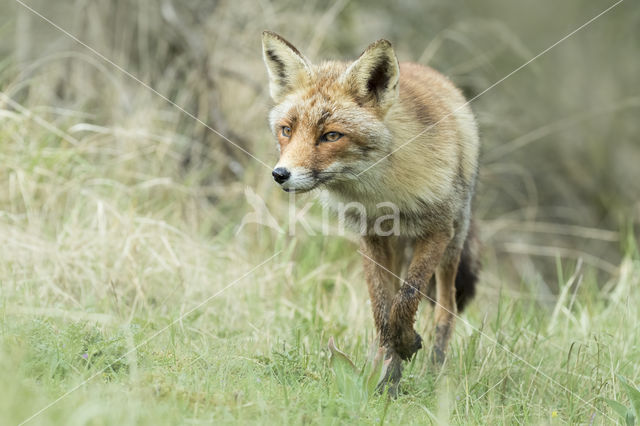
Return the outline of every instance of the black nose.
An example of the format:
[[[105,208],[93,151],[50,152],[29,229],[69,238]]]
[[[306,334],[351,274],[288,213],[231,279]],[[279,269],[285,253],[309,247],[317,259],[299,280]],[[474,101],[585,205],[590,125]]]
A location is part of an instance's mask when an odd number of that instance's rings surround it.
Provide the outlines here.
[[[282,167],[277,167],[279,168],[274,169],[272,173],[272,177],[273,176],[275,181],[280,184],[284,183],[290,177],[290,173],[287,169]]]

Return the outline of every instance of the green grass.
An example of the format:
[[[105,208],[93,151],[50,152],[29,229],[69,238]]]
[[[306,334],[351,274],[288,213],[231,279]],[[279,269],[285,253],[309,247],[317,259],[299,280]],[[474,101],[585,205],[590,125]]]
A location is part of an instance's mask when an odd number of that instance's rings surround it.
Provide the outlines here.
[[[329,364],[327,342],[330,336],[361,365],[365,361],[374,332],[356,245],[346,238],[298,235],[292,237],[250,224],[236,235],[238,222],[248,207],[242,205],[242,185],[228,185],[213,205],[204,189],[179,173],[174,162],[164,160],[176,155],[169,146],[159,158],[156,141],[139,138],[131,145],[112,137],[91,141],[95,135],[83,134],[75,147],[18,113],[3,123],[0,180],[5,189],[0,200],[0,389],[0,411],[3,424],[16,424],[54,403],[30,421],[34,424],[340,423],[569,424],[610,424],[617,416],[604,399],[630,404],[617,376],[640,383],[640,340],[637,330],[640,300],[640,259],[631,242],[617,275],[605,282],[588,267],[557,258],[560,295],[551,302],[507,283],[497,288],[490,279],[481,283],[477,299],[458,323],[447,363],[439,374],[430,370],[423,350],[407,367],[397,401],[378,396],[355,398],[339,391]],[[287,199],[264,183],[260,190],[274,212],[285,210]],[[417,326],[427,341],[431,331],[430,307],[422,306]],[[111,145],[120,141],[118,158],[109,154]],[[238,279],[275,253],[279,254],[245,277]],[[493,276],[501,276],[496,264],[486,266]],[[232,287],[207,300],[232,282]]]

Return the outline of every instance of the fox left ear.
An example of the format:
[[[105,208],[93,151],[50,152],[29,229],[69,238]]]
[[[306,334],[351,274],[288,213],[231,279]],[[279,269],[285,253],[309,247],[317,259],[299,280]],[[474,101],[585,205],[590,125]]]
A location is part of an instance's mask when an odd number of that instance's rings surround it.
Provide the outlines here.
[[[275,102],[279,102],[291,91],[305,82],[311,75],[311,66],[308,60],[289,42],[277,34],[269,31],[264,31],[262,35],[263,54],[263,58],[268,70],[270,85],[270,93]]]
[[[398,62],[390,42],[384,39],[375,42],[368,47],[354,63],[349,66],[344,75],[344,80],[351,88],[360,103],[373,103],[385,112],[391,106],[398,96],[399,68]]]

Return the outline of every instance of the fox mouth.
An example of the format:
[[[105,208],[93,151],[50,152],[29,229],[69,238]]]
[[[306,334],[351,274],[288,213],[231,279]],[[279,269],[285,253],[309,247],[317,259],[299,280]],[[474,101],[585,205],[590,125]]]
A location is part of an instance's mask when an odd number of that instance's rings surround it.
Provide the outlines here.
[[[279,185],[285,192],[292,193],[305,193],[313,190],[324,184],[332,182],[337,178],[343,177],[347,174],[353,174],[349,170],[337,171],[318,171],[314,170],[300,176],[292,181],[287,181]],[[297,185],[294,181],[298,181]]]
[[[305,193],[315,189],[316,186],[315,185],[309,188],[282,188],[283,190],[284,191],[288,193]]]
[[[305,193],[310,191],[316,188],[322,183],[320,180],[315,180],[310,186],[298,187],[286,187],[285,185],[281,185],[281,187],[285,192],[290,193]]]
[[[303,182],[298,186],[288,181],[281,184],[281,188],[286,192],[291,193],[303,193],[311,191],[316,188],[332,179],[334,176],[334,174],[323,172],[311,171],[296,179]]]

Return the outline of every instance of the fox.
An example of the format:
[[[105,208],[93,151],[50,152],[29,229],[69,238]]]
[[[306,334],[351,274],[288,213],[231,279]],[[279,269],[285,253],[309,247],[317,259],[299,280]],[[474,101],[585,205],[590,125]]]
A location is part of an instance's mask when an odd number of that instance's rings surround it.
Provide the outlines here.
[[[397,393],[404,361],[410,360],[422,346],[422,337],[413,329],[419,302],[425,297],[434,304],[434,333],[429,360],[438,368],[443,365],[457,316],[474,296],[480,268],[479,245],[472,216],[472,205],[477,181],[480,144],[476,120],[463,94],[447,77],[430,67],[410,62],[399,63],[391,43],[384,39],[371,43],[354,62],[327,61],[314,65],[292,44],[274,32],[264,31],[262,35],[262,52],[268,75],[270,96],[275,103],[268,116],[269,126],[276,139],[279,159],[271,174],[284,191],[302,193],[322,188],[322,202],[333,211],[345,203],[361,203],[366,214],[365,228],[360,230],[360,246],[378,343],[390,365],[378,387]],[[391,233],[374,226],[384,213],[375,206],[390,202],[398,211],[396,232]],[[347,222],[356,225],[357,218],[345,215]]]

